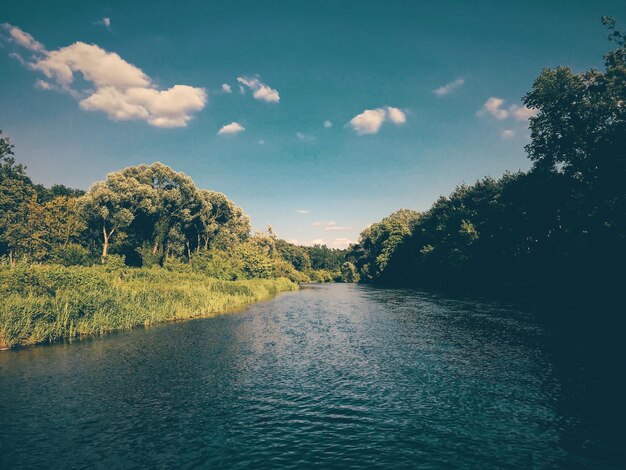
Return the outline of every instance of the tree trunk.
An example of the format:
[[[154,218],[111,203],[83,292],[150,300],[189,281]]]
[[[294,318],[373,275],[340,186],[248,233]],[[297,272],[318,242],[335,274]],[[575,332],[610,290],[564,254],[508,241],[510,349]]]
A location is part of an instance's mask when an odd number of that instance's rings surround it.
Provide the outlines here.
[[[154,256],[155,255],[156,255],[158,248],[158,243],[159,242],[155,241],[152,252]]]
[[[109,240],[115,231],[115,227],[109,232],[107,234],[106,226],[107,225],[103,224],[103,244],[102,259],[106,258],[107,254],[108,254]]]

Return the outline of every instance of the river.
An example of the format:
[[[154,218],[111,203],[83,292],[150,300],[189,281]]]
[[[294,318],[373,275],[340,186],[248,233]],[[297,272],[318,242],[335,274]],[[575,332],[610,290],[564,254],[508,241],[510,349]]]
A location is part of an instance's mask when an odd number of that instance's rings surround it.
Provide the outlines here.
[[[512,307],[501,303],[444,297],[419,291],[336,284],[306,287],[229,315],[163,325],[64,344],[56,344],[0,353],[0,468],[365,468],[618,468],[626,462],[622,370],[617,370],[593,343],[580,344],[577,334],[542,320],[547,312]]]

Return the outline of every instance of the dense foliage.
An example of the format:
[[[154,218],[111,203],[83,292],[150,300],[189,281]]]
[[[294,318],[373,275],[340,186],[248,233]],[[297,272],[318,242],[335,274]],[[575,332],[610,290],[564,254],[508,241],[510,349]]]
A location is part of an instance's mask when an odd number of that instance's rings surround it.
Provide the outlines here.
[[[398,285],[475,286],[524,288],[536,293],[560,293],[618,292],[623,275],[619,274],[626,262],[626,75],[626,49],[623,35],[615,31],[612,19],[604,19],[619,47],[605,56],[605,71],[592,70],[577,74],[567,67],[543,70],[523,102],[537,113],[530,119],[531,141],[526,149],[533,166],[528,173],[506,174],[498,180],[485,178],[470,186],[462,185],[447,197],[441,197],[428,211],[419,214],[401,210],[362,232],[359,242],[351,248],[348,257],[356,266],[363,280]]]
[[[276,238],[271,229],[268,234],[251,234],[249,220],[242,210],[221,193],[197,188],[188,176],[160,163],[130,167],[109,174],[104,181],[96,182],[85,192],[55,185],[48,189],[33,183],[26,174],[25,167],[17,163],[13,156],[13,147],[8,138],[0,137],[0,255],[7,264],[26,263],[55,263],[67,266],[99,264],[142,267],[161,266],[171,271],[198,272],[219,279],[227,280],[286,277],[295,282],[327,282],[341,279],[340,267],[346,251],[329,249],[325,246],[301,247]]]

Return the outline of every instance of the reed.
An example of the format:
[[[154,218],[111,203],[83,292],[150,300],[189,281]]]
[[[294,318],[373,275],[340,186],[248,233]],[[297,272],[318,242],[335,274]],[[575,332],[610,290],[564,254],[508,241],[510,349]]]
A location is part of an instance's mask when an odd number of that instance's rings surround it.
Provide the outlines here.
[[[9,268],[0,266],[0,348],[38,344],[89,335],[98,335],[117,330],[125,330],[175,320],[212,316],[225,313],[284,291],[297,290],[297,285],[285,278],[230,281],[217,280],[198,273],[171,272],[161,268],[139,269],[108,269],[104,267],[65,267],[58,265],[31,265]]]

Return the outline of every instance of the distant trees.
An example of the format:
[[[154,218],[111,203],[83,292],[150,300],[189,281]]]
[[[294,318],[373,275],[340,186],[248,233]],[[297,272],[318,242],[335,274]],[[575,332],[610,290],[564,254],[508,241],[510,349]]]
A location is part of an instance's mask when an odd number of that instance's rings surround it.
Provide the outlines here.
[[[304,247],[308,254],[310,259],[312,269],[317,270],[339,271],[341,266],[344,261],[346,251],[338,249],[330,248],[325,245],[316,244],[308,247]]]
[[[168,270],[201,272],[213,277],[226,280],[285,277],[295,282],[325,282],[337,279],[344,252],[321,246],[310,248],[298,246],[276,238],[270,227],[267,234],[250,234],[250,221],[242,210],[221,193],[197,188],[191,178],[161,163],[133,166],[109,174],[104,181],[95,182],[87,192],[56,185],[49,188],[34,184],[26,175],[25,166],[15,163],[11,141],[0,136],[0,262],[55,263],[66,265],[89,265],[102,262],[109,270],[126,266],[161,266]],[[317,269],[313,269],[309,249],[313,253]]]

